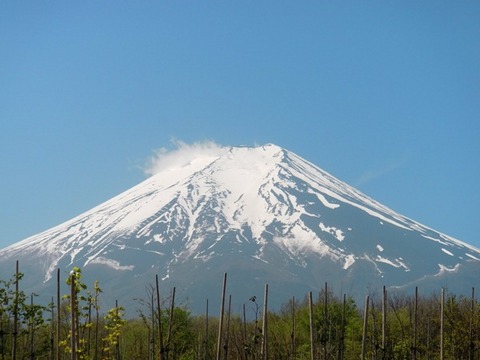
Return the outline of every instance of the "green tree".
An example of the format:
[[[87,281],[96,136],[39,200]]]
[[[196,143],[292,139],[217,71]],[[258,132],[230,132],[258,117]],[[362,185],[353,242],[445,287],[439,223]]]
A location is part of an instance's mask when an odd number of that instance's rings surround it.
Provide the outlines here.
[[[124,314],[124,308],[117,305],[114,308],[110,309],[105,317],[105,325],[106,335],[102,338],[103,346],[102,359],[116,359],[116,360],[120,359],[120,346],[119,338],[122,333],[122,329],[126,322],[123,318]]]

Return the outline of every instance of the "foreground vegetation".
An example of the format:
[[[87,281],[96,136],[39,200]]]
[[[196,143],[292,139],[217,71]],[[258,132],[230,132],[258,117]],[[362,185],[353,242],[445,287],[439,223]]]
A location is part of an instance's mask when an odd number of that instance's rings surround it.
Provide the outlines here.
[[[230,313],[231,298],[222,300],[224,304],[220,310],[212,309],[219,317],[209,315],[207,299],[205,314],[193,316],[188,309],[175,305],[175,288],[165,297],[160,297],[157,280],[140,303],[139,317],[125,320],[123,308],[118,305],[108,311],[99,307],[102,290],[97,282],[90,288],[82,282],[81,269],[75,268],[67,280],[70,290],[69,294],[57,295],[48,306],[35,305],[35,294],[27,297],[20,286],[23,275],[18,269],[11,280],[0,280],[0,360],[15,359],[69,359],[73,360],[90,359],[137,359],[141,360],[160,359],[360,359],[479,359],[480,309],[473,292],[471,297],[457,296],[443,292],[427,296],[387,294],[385,290],[380,294],[367,296],[364,304],[357,304],[348,297],[336,298],[330,293],[327,286],[315,296],[310,292],[304,299],[290,299],[276,312],[268,311],[268,285],[262,300],[253,295],[240,314]]]

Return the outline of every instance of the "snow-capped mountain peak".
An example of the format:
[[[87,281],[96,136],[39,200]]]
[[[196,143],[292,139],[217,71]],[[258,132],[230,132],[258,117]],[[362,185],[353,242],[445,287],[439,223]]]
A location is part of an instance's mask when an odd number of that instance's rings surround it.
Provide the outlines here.
[[[257,278],[268,283],[280,293],[294,293],[300,289],[320,288],[327,279],[339,288],[348,288],[353,294],[381,284],[400,287],[430,279],[445,279],[442,274],[459,274],[461,267],[479,267],[480,252],[474,247],[428,228],[395,212],[291,152],[272,144],[254,147],[224,147],[208,144],[200,148],[192,147],[174,157],[164,157],[151,168],[152,177],[106,202],[64,223],[0,251],[2,265],[13,259],[29,259],[27,268],[32,270],[36,288],[48,288],[56,268],[67,270],[73,266],[81,266],[90,277],[103,277],[111,286],[122,281],[121,291],[127,296],[138,290],[139,283],[151,281],[148,277],[158,273],[166,284],[182,285],[188,299],[196,299],[215,284],[220,272],[238,272],[238,282],[251,292],[259,286]]]

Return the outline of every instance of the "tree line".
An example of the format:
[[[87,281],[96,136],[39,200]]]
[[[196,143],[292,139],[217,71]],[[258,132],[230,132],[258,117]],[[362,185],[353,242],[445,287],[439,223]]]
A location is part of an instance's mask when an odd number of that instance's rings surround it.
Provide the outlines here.
[[[126,319],[123,307],[117,303],[110,309],[100,309],[101,288],[98,282],[88,286],[82,282],[81,268],[74,268],[65,281],[70,292],[60,295],[60,272],[57,273],[57,292],[48,305],[35,304],[36,294],[26,295],[20,286],[23,276],[17,264],[15,273],[11,279],[0,280],[0,360],[35,359],[62,360],[187,360],[213,360],[325,359],[480,359],[480,305],[472,288],[471,296],[458,296],[440,289],[439,293],[420,295],[417,288],[413,294],[387,292],[385,288],[367,295],[362,305],[345,295],[339,298],[330,291],[327,284],[317,293],[308,292],[303,299],[289,298],[278,311],[268,310],[268,283],[263,294],[252,295],[238,314],[231,311],[232,297],[227,295],[227,274],[224,274],[220,309],[210,309],[206,298],[204,314],[193,315],[187,307],[175,304],[175,287],[165,295],[160,293],[157,276],[153,285],[149,285],[144,298],[139,300],[138,317]]]

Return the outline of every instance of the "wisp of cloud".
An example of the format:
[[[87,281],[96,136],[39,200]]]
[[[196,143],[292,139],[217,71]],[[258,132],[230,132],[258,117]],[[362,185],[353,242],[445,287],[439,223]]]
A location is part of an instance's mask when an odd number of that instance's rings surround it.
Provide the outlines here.
[[[374,170],[369,170],[363,173],[357,180],[353,182],[353,186],[358,187],[364,185],[373,181],[393,171],[394,171],[402,166],[406,163],[406,159],[401,159],[388,164],[382,168]]]
[[[166,169],[182,167],[190,163],[196,158],[206,156],[220,156],[229,150],[228,149],[214,142],[209,140],[187,144],[185,142],[177,140],[171,140],[175,148],[170,150],[164,147],[157,149],[147,162],[144,171],[147,176],[152,176]]]

